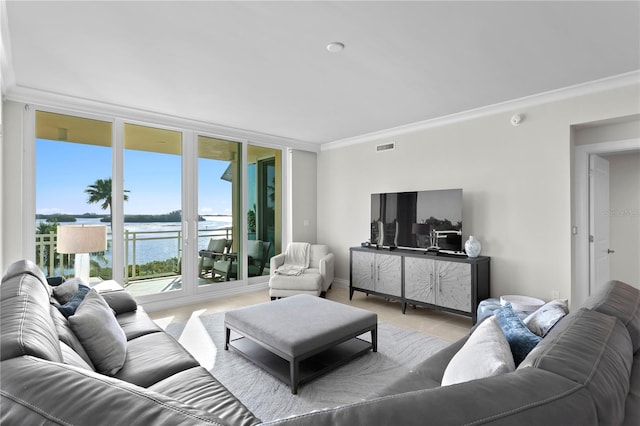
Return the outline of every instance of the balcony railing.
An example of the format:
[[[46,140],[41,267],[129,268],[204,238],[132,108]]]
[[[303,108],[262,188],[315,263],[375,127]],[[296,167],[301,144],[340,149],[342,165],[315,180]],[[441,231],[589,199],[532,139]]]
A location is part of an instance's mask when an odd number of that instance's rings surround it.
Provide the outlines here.
[[[158,231],[133,231],[125,230],[124,237],[125,279],[123,284],[127,285],[130,281],[137,281],[181,274],[182,244],[182,230]],[[56,252],[57,242],[57,235],[54,231],[46,234],[36,234],[36,261],[39,267],[49,276],[66,276],[72,273],[73,269],[70,257]],[[209,238],[222,238],[231,239],[233,234],[233,227],[227,227],[211,230],[200,230],[198,236],[199,242],[205,249]],[[152,273],[143,273],[140,267],[147,263],[157,261],[166,261],[174,258],[177,259],[175,267],[170,270]],[[92,254],[91,259],[96,261],[104,268],[112,268],[111,256],[112,236],[109,232],[107,236],[109,249],[100,255]],[[91,274],[94,275],[94,267]],[[106,279],[111,277],[100,277]]]

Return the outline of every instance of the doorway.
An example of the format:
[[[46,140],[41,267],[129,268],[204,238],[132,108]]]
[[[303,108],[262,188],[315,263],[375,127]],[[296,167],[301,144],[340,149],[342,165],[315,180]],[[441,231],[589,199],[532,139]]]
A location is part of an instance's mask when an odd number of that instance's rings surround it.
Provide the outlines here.
[[[609,196],[602,193],[609,190],[609,184],[596,184],[596,176],[601,174],[603,165],[609,162],[603,158],[612,155],[630,154],[640,152],[640,137],[622,140],[581,145],[575,147],[574,153],[573,224],[572,228],[573,240],[573,261],[574,265],[571,298],[571,303],[574,307],[579,305],[597,288],[600,281],[610,279],[607,269],[610,255],[614,254],[615,248],[611,247],[609,239],[606,235],[611,228],[610,221],[614,210],[607,205]],[[606,229],[603,237],[601,229]],[[637,239],[638,235],[628,237]],[[600,171],[594,173],[594,167]],[[603,190],[602,185],[607,187]]]

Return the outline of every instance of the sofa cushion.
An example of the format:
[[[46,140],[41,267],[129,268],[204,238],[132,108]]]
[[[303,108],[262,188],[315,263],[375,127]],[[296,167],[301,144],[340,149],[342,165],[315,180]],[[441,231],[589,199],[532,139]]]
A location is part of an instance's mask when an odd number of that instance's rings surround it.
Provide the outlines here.
[[[140,386],[147,387],[181,371],[200,365],[176,340],[166,333],[150,333],[128,341],[127,346],[126,362],[115,377]]]
[[[625,406],[625,399],[628,393],[633,355],[631,340],[628,331],[617,318],[594,311],[581,309],[564,318],[527,357],[517,369],[520,370],[533,367],[554,373],[580,384],[589,390],[598,414],[598,418],[611,424],[620,424],[624,418]]]
[[[152,333],[163,332],[163,330],[153,321],[149,317],[141,306],[137,310],[117,315],[116,318],[121,327],[125,333],[128,341],[144,335]]]
[[[47,299],[52,295],[52,289],[42,271],[35,263],[29,260],[20,260],[9,265],[2,279],[3,283],[15,277],[20,277],[26,274],[31,276],[36,279],[33,282],[45,288]]]
[[[1,298],[0,307],[1,338],[0,345],[0,354],[2,360],[23,355],[31,355],[40,358],[58,362],[63,361],[56,328],[50,314],[50,296],[48,284],[43,284],[37,276],[32,274],[15,275],[5,274],[0,289]],[[9,269],[13,271],[13,264]]]
[[[478,326],[461,349],[454,355],[444,372],[442,380],[442,386],[446,386],[477,379],[504,374],[515,370],[514,360],[509,343],[497,322],[497,318],[493,315]]]
[[[600,290],[595,293],[584,302],[583,307],[617,317],[627,328],[633,343],[634,352],[640,350],[640,290],[620,281],[613,280],[602,286]]]
[[[95,371],[93,367],[88,363],[76,352],[70,347],[64,343],[65,342],[60,341],[60,345],[63,359],[63,363],[88,370]]]
[[[119,371],[125,362],[127,342],[126,337],[110,308],[101,296],[95,290],[91,290],[77,309],[75,314],[68,319],[70,326],[87,352],[97,371],[106,374],[113,375]]]
[[[516,312],[512,308],[508,302],[495,312],[495,316],[499,325],[504,333],[512,352],[515,366],[518,366],[527,355],[542,339],[530,331],[522,321]]]
[[[230,424],[241,426],[247,426],[259,424],[260,420],[233,395],[228,389],[201,367],[195,367],[177,373],[149,387],[149,390],[154,391],[214,414]]]
[[[65,344],[71,348],[76,354],[82,358],[85,363],[89,365],[92,370],[96,370],[84,348],[71,328],[68,321],[55,306],[50,306],[50,313],[55,325],[60,342]],[[64,359],[64,352],[63,357]]]

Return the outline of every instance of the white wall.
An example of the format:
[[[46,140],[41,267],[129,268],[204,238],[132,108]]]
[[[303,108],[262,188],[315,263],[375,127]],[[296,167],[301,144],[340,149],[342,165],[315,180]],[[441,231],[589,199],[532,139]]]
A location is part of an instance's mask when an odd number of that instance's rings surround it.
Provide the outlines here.
[[[610,166],[610,247],[616,252],[610,255],[611,278],[626,282],[640,289],[640,157],[640,153],[607,156]]]
[[[293,208],[291,212],[291,241],[316,243],[317,237],[317,186],[316,182],[317,178],[317,157],[316,153],[299,150],[291,150],[291,200]]]
[[[463,188],[463,238],[473,234],[483,243],[483,255],[491,256],[491,295],[524,294],[548,300],[556,289],[563,298],[571,298],[571,125],[631,115],[640,112],[638,86],[614,89],[535,106],[522,111],[512,111],[414,131],[395,137],[396,150],[376,154],[374,146],[390,139],[378,139],[365,143],[322,151],[318,158],[318,242],[329,244],[336,255],[336,278],[348,283],[348,249],[369,238],[370,193],[376,192]],[[525,113],[527,118],[517,127],[511,126],[509,118],[515,113]]]

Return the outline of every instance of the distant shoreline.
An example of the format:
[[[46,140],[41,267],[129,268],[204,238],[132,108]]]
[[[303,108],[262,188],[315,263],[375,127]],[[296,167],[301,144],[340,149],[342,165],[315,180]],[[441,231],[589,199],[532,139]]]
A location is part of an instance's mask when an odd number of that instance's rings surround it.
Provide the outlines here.
[[[109,223],[111,220],[109,215],[87,214],[76,215],[70,214],[36,214],[36,220],[46,220],[47,222],[70,223],[77,222],[77,219],[100,219],[100,222],[104,222]],[[160,222],[181,222],[182,218],[180,213],[171,212],[173,213],[154,215],[150,214],[132,215],[124,215],[124,222],[131,223]],[[208,221],[204,217],[219,218],[225,218],[232,217],[229,215],[215,214],[209,214],[205,215],[199,215],[198,221]]]

